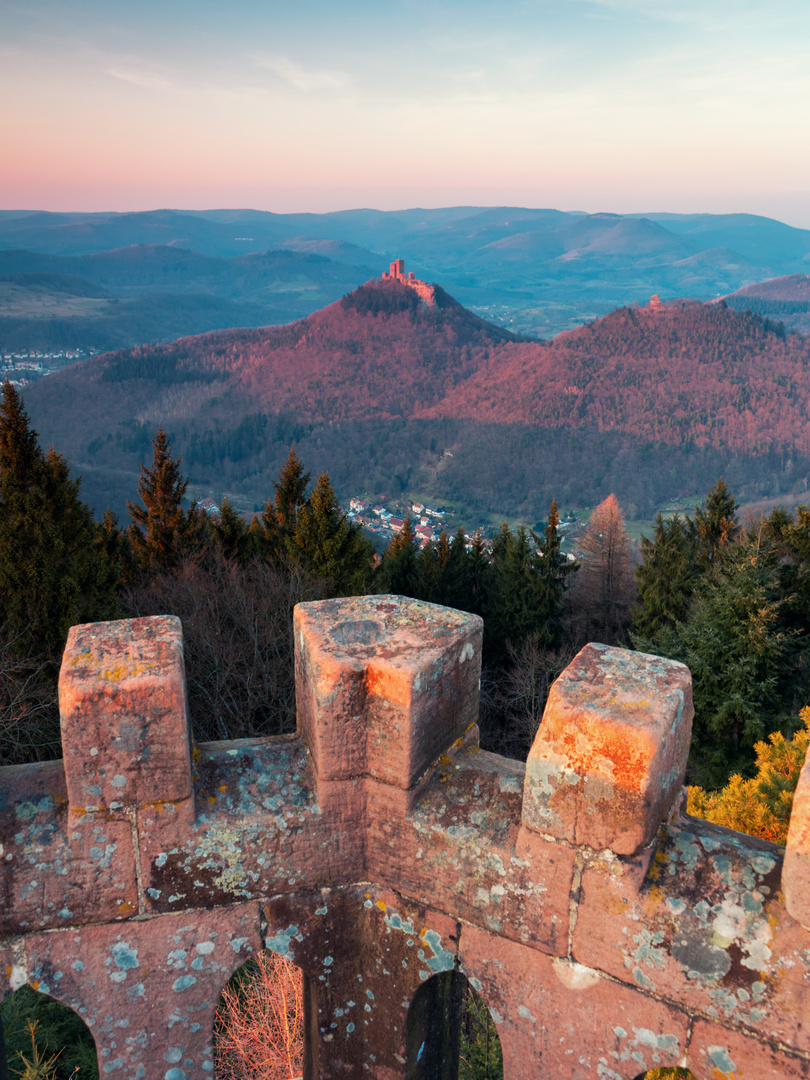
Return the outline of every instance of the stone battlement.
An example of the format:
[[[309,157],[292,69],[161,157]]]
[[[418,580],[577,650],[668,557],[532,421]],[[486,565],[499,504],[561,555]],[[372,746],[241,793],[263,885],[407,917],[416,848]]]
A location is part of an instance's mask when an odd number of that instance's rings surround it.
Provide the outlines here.
[[[435,291],[434,286],[415,278],[414,272],[405,273],[404,266],[404,260],[400,259],[391,263],[389,271],[385,271],[381,276],[383,281],[395,281],[413,288],[428,307],[432,308],[436,306]]]
[[[72,628],[59,681],[65,761],[0,768],[0,995],[28,982],[80,1012],[94,1034],[103,1077],[184,1080],[212,1075],[212,1025],[219,994],[230,975],[252,952],[266,946],[292,958],[303,970],[308,1010],[305,1077],[439,1077],[427,1022],[424,991],[459,970],[484,997],[498,1026],[507,1080],[543,1075],[560,1080],[636,1080],[649,1069],[684,1063],[699,1080],[789,1080],[810,1075],[810,934],[810,773],[805,765],[796,796],[787,850],[683,815],[681,794],[692,721],[690,672],[679,663],[596,645],[587,645],[555,684],[527,765],[479,750],[476,723],[482,623],[474,616],[404,598],[379,596],[298,605],[295,616],[297,735],[190,746],[180,621],[166,616]]]

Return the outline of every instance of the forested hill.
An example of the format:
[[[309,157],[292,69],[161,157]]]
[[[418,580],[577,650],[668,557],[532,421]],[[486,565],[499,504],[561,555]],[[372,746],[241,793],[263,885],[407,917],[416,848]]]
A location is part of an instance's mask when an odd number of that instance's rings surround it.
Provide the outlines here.
[[[745,499],[802,491],[810,469],[810,340],[750,312],[736,312],[720,304],[672,304],[659,310],[624,308],[545,344],[519,338],[476,317],[436,287],[432,305],[406,284],[373,281],[304,320],[281,327],[225,331],[106,354],[67,369],[25,389],[26,406],[44,443],[53,442],[81,470],[90,502],[122,508],[159,423],[171,434],[195,485],[263,501],[292,441],[315,470],[328,469],[339,494],[418,492],[434,501],[451,500],[468,511],[540,519],[553,495],[569,506],[594,504],[611,492],[645,514],[674,492],[704,491],[722,474]]]
[[[804,334],[810,333],[810,275],[802,274],[793,274],[759,282],[742,288],[724,298],[727,304],[737,310],[752,310],[764,316],[779,319],[788,328]]]
[[[726,448],[744,453],[792,447],[810,453],[810,431],[806,423],[810,401],[810,339],[796,334],[786,334],[782,326],[750,312],[735,312],[723,304],[673,304],[659,310],[625,308],[559,337],[549,345],[523,343],[506,346],[490,357],[484,367],[423,414],[430,417],[475,418],[488,421],[621,432],[650,441]]]
[[[435,305],[427,305],[413,288],[393,281],[370,282],[308,318],[280,327],[234,330],[181,339],[171,344],[138,347],[105,355],[43,383],[34,390],[36,402],[49,400],[56,409],[63,384],[81,382],[107,413],[121,419],[139,414],[169,423],[171,415],[193,413],[202,408],[228,422],[248,411],[293,412],[300,423],[379,417],[408,417],[442,399],[448,390],[477,371],[492,348],[518,340],[512,333],[479,319],[434,285]]]

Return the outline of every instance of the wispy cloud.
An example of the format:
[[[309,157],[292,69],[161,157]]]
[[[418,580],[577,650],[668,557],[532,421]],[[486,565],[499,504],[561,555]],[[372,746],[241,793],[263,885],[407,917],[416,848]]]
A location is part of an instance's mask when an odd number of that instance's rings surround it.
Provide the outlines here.
[[[174,91],[179,88],[177,83],[167,73],[125,64],[120,64],[113,67],[105,67],[105,73],[112,77],[139,87],[162,92]]]
[[[346,72],[332,69],[306,67],[281,54],[263,52],[255,54],[250,57],[258,67],[269,70],[300,91],[309,92],[324,90],[346,90],[352,81]]]

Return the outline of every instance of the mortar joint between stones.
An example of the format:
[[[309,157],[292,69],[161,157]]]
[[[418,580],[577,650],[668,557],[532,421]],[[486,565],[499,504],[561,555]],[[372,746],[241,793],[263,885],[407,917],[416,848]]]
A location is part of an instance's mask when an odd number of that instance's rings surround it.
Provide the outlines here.
[[[124,813],[129,821],[134,855],[138,911],[138,915],[147,915],[147,910],[140,847],[137,806],[129,805],[124,808]]]
[[[567,953],[569,959],[573,960],[573,939],[578,917],[578,910],[581,894],[582,877],[586,866],[586,858],[584,852],[577,850],[575,858],[569,898],[569,920]]]

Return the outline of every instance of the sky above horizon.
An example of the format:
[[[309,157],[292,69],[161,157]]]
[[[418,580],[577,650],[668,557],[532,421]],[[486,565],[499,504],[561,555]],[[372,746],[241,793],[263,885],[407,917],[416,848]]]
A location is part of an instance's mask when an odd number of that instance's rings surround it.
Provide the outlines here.
[[[515,205],[595,212],[750,212],[810,229],[810,140],[806,126],[810,90],[810,5],[804,0],[670,0],[503,0],[499,6],[474,0],[297,0],[297,4],[166,0],[0,0],[0,147],[0,208],[86,211],[247,207],[278,212],[464,205]]]

